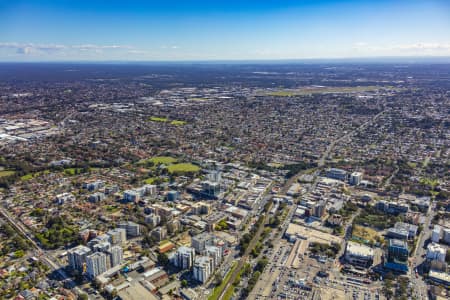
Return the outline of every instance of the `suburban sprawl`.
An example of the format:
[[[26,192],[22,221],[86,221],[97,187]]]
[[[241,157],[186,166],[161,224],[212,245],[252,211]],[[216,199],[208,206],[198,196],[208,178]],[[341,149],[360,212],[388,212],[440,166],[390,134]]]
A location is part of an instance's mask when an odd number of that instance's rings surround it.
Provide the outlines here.
[[[393,63],[379,64],[287,64],[150,64],[146,65],[82,64],[1,64],[0,77],[0,299],[193,299],[217,300],[240,299],[347,299],[370,300],[393,299],[450,299],[450,65]]]

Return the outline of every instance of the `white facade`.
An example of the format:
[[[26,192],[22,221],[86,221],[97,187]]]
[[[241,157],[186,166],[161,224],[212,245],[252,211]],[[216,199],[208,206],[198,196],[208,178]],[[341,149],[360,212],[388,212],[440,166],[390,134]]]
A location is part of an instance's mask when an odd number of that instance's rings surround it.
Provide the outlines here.
[[[441,228],[439,225],[435,225],[432,232],[431,239],[433,243],[438,243],[440,239],[442,229]]]
[[[430,243],[427,248],[426,258],[430,260],[437,260],[443,262],[445,262],[446,253],[446,249],[440,245],[435,243]]]
[[[213,259],[213,267],[214,269],[218,267],[221,262],[222,258],[222,249],[218,247],[214,246],[207,246],[205,251],[207,255]]]
[[[200,282],[205,283],[213,272],[213,268],[211,267],[213,262],[211,257],[203,256],[196,258],[193,270],[193,278]]]
[[[362,245],[354,242],[349,241],[347,244],[345,254],[345,259],[351,264],[353,264],[359,266],[368,267],[373,263],[374,253],[373,249],[367,246]]]
[[[115,245],[120,244],[124,244],[126,241],[126,229],[122,228],[116,228],[108,231],[107,234],[109,237],[111,244]]]
[[[97,252],[86,257],[86,268],[88,276],[92,278],[94,278],[99,275],[107,271],[107,257],[105,253]]]
[[[195,249],[188,247],[182,246],[177,249],[177,250],[175,254],[174,261],[174,265],[179,268],[182,269],[189,269],[193,266],[195,258]]]
[[[360,172],[353,172],[350,177],[349,183],[352,185],[359,185],[361,182],[363,178],[363,174]]]
[[[111,267],[114,267],[121,264],[123,261],[123,251],[122,247],[118,246],[113,246],[110,251],[110,255]]]
[[[68,251],[68,259],[70,267],[75,270],[81,271],[83,270],[83,266],[86,261],[86,257],[91,253],[91,249],[85,246],[81,245],[78,246],[73,248],[69,250]]]

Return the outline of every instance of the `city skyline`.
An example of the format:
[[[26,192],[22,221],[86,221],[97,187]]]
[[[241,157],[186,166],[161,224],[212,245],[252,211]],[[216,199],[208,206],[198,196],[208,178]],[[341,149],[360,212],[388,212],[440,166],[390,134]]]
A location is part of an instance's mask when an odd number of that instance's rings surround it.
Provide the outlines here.
[[[379,57],[450,57],[449,19],[450,3],[443,1],[400,1],[294,1],[265,1],[261,3],[254,1],[172,1],[161,3],[154,1],[130,1],[123,3],[116,1],[57,1],[20,1],[0,3],[0,61],[108,61],[113,60],[130,61],[250,60],[308,59],[370,58]]]

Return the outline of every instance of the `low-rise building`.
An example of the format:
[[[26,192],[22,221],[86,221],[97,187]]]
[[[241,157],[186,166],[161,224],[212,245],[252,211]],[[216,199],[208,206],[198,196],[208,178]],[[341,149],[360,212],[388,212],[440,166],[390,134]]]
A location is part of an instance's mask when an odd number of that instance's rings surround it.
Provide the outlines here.
[[[349,241],[347,244],[345,252],[345,258],[348,263],[361,267],[366,267],[364,268],[370,267],[373,263],[374,254],[374,250],[367,246],[353,242]]]

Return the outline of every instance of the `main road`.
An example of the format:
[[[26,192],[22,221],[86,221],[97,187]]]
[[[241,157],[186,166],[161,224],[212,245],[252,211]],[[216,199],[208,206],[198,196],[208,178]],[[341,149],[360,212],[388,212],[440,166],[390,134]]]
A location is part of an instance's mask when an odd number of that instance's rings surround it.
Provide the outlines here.
[[[16,220],[12,218],[6,210],[2,207],[0,207],[0,213],[16,230],[20,234],[29,241],[37,253],[38,258],[53,271],[58,273],[63,281],[67,281],[70,287],[73,287],[72,290],[75,294],[79,295],[83,293],[79,288],[75,286],[75,282],[68,275],[59,264],[55,262],[55,259],[51,256],[34,241],[33,236],[27,228],[23,226],[21,222]]]

